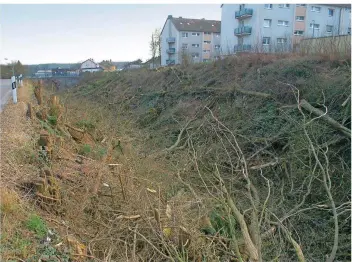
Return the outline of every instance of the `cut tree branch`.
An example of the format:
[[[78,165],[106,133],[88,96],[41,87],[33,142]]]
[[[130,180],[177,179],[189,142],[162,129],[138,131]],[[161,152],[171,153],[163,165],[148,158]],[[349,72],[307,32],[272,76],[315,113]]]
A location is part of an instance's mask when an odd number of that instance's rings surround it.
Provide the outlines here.
[[[350,138],[351,138],[351,130],[350,130],[339,123],[327,115],[327,114],[320,110],[314,107],[304,99],[302,99],[298,105],[311,113],[316,115],[326,122],[331,126],[338,130]]]

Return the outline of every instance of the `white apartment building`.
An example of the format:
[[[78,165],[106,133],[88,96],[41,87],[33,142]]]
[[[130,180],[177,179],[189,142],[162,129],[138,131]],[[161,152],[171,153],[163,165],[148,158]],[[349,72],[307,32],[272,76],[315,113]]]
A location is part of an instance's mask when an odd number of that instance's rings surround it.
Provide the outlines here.
[[[245,4],[222,4],[221,29],[221,50],[222,54],[229,54],[237,52],[250,51],[261,51],[266,52],[291,50],[301,39],[306,38],[343,35],[351,34],[351,5],[347,4]]]
[[[219,58],[220,54],[220,36],[221,22],[216,20],[194,19],[180,17],[176,18],[169,15],[163,27],[161,34],[161,66],[178,64],[182,63],[182,59],[187,59],[192,62],[205,62]]]

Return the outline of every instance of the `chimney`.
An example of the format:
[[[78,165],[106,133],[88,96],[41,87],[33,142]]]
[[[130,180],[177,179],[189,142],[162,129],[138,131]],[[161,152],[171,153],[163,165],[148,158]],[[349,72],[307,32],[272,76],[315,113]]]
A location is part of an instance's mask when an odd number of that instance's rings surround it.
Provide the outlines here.
[[[168,15],[168,19],[172,19],[172,15]]]

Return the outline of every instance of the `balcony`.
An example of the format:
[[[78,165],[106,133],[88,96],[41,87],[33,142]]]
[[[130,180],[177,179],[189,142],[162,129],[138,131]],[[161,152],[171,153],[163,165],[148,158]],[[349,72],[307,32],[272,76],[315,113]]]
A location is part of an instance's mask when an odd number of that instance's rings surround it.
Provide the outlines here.
[[[238,28],[237,27],[234,31],[234,34],[237,35],[250,35],[252,30],[252,27],[250,26],[243,26]]]
[[[175,48],[170,48],[165,51],[169,54],[175,54]]]
[[[175,43],[175,39],[176,41],[175,37],[169,37],[166,39],[167,43]]]
[[[251,17],[253,14],[253,9],[249,8],[245,8],[243,9],[235,12],[235,18],[238,19],[243,19],[249,17]]]
[[[251,49],[251,45],[236,45],[234,46],[234,50],[235,54],[237,52],[241,52],[250,51]]]
[[[174,65],[175,64],[175,60],[166,60],[166,64],[169,65]]]

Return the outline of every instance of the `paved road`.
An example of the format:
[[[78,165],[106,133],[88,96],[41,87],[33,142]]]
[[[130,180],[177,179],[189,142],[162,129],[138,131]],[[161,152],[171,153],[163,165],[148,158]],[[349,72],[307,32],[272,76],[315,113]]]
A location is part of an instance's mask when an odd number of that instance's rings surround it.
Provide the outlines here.
[[[0,113],[12,95],[11,86],[11,80],[9,79],[0,79]]]

